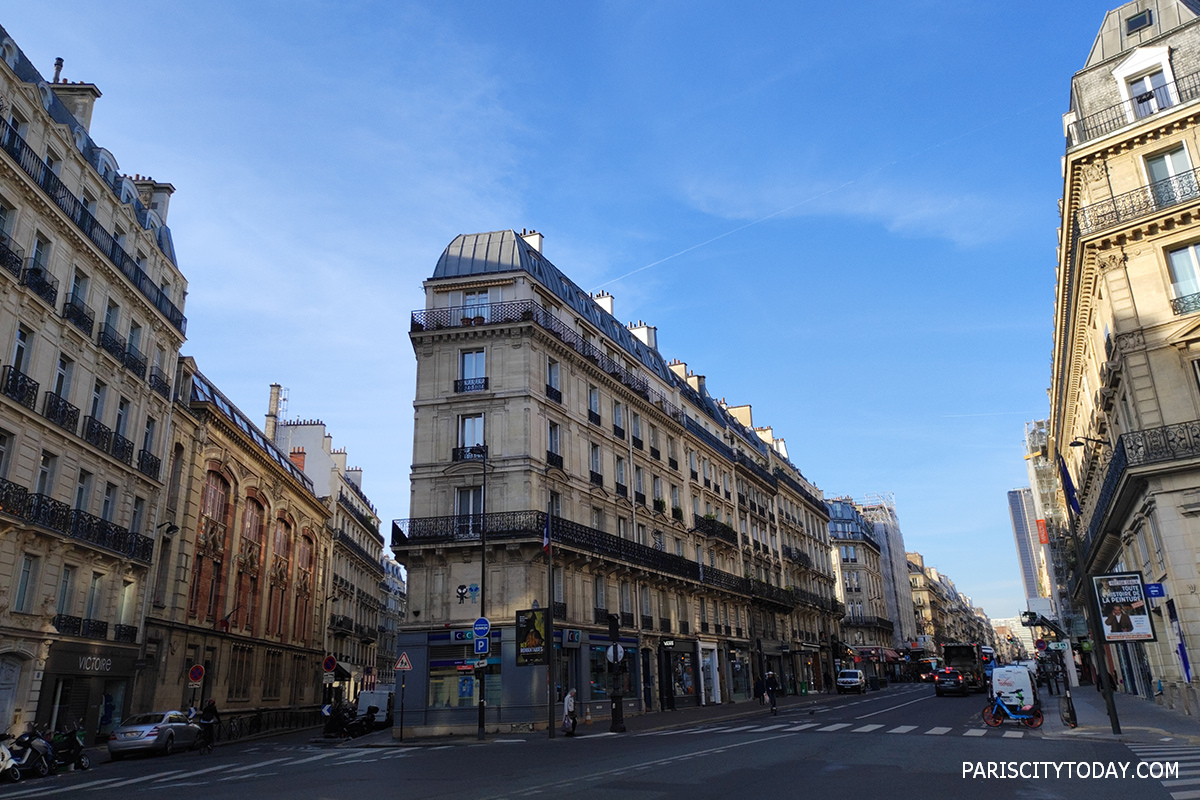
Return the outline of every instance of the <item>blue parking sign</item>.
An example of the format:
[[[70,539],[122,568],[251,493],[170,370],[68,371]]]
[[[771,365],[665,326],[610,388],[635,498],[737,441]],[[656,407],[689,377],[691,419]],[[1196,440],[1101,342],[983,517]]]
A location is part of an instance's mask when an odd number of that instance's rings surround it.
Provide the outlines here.
[[[474,653],[477,655],[487,655],[489,652],[490,637],[487,637],[474,638]]]

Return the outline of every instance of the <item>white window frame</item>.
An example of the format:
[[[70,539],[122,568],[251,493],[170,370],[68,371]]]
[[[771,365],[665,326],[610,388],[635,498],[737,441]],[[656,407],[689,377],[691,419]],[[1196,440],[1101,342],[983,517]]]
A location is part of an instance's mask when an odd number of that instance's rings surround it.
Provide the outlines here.
[[[1134,104],[1130,89],[1130,84],[1141,77],[1161,70],[1163,74],[1173,106],[1180,104],[1175,84],[1175,77],[1170,64],[1169,47],[1157,47],[1137,48],[1132,54],[1114,69],[1111,74],[1116,81],[1128,122],[1132,123],[1139,119],[1134,112]]]

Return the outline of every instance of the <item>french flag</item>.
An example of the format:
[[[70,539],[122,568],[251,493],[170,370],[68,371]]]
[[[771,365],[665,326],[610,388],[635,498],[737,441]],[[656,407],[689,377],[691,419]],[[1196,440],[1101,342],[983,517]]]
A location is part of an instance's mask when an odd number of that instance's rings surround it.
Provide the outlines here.
[[[543,550],[549,555],[551,544],[551,514],[547,512],[543,541]]]

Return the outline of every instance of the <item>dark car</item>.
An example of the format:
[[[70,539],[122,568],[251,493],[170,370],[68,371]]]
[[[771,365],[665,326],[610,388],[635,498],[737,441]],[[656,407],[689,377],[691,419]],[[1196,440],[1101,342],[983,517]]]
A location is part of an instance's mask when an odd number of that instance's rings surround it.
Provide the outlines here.
[[[937,672],[934,678],[936,696],[942,696],[948,693],[956,693],[965,696],[969,696],[969,688],[964,677],[959,671],[949,668],[945,668]]]

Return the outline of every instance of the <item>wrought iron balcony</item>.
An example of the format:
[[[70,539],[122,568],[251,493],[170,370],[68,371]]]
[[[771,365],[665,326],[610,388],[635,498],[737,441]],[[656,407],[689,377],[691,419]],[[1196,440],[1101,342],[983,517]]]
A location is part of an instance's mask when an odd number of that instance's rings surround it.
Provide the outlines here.
[[[113,327],[106,322],[100,329],[98,340],[99,346],[123,364],[126,350],[126,342]]]
[[[659,449],[653,446],[649,447],[649,451],[651,458],[661,461],[661,453]]]
[[[672,518],[679,521],[683,521],[684,517],[683,509],[678,506],[673,506],[671,512]]]
[[[135,347],[130,343],[122,357],[123,365],[140,378],[145,378],[147,365],[145,356]]]
[[[620,627],[633,628],[634,626],[634,616],[632,612],[628,612],[622,611],[620,614]]]
[[[79,409],[57,394],[48,391],[44,394],[44,398],[42,415],[57,426],[74,434],[78,426],[79,416]]]
[[[79,636],[82,628],[83,619],[79,617],[62,614],[57,614],[52,621],[53,625],[59,633],[66,635],[72,635]]]
[[[631,439],[632,446],[636,449],[640,450],[644,449],[644,444],[642,439],[637,436],[632,436]]]
[[[668,464],[669,468],[679,472],[679,467],[678,460],[674,457],[668,456]]]
[[[489,388],[489,382],[488,377],[477,377],[479,378],[459,379],[455,380],[454,385],[454,393],[463,393],[484,391]]]
[[[567,620],[567,606],[565,602],[559,602],[557,601],[553,603],[552,612],[555,619]]]
[[[589,475],[591,484],[602,487],[603,485],[603,475],[593,470],[594,471],[589,471]]]
[[[728,525],[713,518],[705,517],[697,517],[694,521],[693,530],[708,537],[720,540],[736,547],[738,543],[738,536],[736,531]]]
[[[164,371],[157,366],[151,368],[148,377],[148,382],[151,388],[167,400],[170,400],[171,390],[170,380]]]
[[[108,622],[94,619],[83,619],[80,634],[82,637],[100,640],[106,640],[108,632]]]
[[[24,487],[0,477],[0,512],[13,516],[21,517],[25,515],[28,505],[28,490]]]
[[[353,621],[350,617],[343,615],[333,614],[330,618],[329,627],[337,631],[344,631],[351,632],[355,629]]]
[[[113,432],[112,437],[112,445],[111,454],[119,460],[128,465],[132,464],[132,460],[135,447],[133,442],[118,433]]]
[[[594,607],[594,623],[600,625],[607,625],[608,621],[608,612],[607,608]]]
[[[548,450],[546,453],[546,460],[549,466],[562,470],[563,468],[563,459],[562,455]]]
[[[660,498],[655,498],[653,501],[653,508],[655,512],[662,513],[666,513],[666,503],[664,499]]]
[[[453,461],[457,462],[462,461],[481,461],[485,459],[487,454],[487,447],[483,445],[472,445],[474,446],[460,447],[453,448],[451,456]]]
[[[690,635],[690,622],[686,620],[681,620],[679,623],[679,630],[680,634],[685,635]]]
[[[1086,116],[1072,123],[1067,129],[1073,146],[1079,145],[1176,106],[1200,97],[1200,71],[1182,77],[1173,82]]]
[[[383,567],[379,560],[382,554],[382,541],[376,540],[380,547],[380,552],[371,552],[361,545],[347,532],[339,530],[334,535],[335,546],[345,548],[357,554],[370,571],[378,575],[383,573]]]
[[[602,423],[601,417],[599,413],[589,408],[588,413],[588,417],[589,423],[600,426]]]
[[[0,120],[0,149],[7,153],[24,172],[37,183],[46,194],[126,277],[168,320],[181,333],[186,333],[186,319],[161,288],[154,284],[133,258],[126,253],[114,237],[101,226],[82,201],[69,190],[46,163],[24,140],[9,122]]]
[[[139,630],[138,626],[118,624],[114,626],[114,641],[128,643],[136,643]]]
[[[137,461],[137,469],[148,477],[156,481],[159,480],[161,468],[161,460],[145,449],[139,451]]]
[[[625,438],[625,429],[618,425],[614,424],[612,427],[613,434],[616,438],[623,439]]]
[[[634,497],[635,503],[640,505],[645,506],[646,502],[646,495],[642,492],[634,491]]]
[[[50,274],[41,262],[29,258],[21,275],[21,283],[25,285],[34,293],[41,298],[52,307],[57,306],[58,282]]]
[[[63,309],[62,316],[75,325],[90,338],[94,330],[94,314],[91,308],[84,303],[82,298],[72,292],[66,298]]]
[[[1078,235],[1086,235],[1109,229],[1161,210],[1200,199],[1200,184],[1197,179],[1197,170],[1188,171],[1093,204],[1079,209],[1075,215]]]
[[[562,402],[562,394],[561,390],[546,383],[545,389],[547,398],[554,402],[561,404]]]
[[[700,633],[709,633],[709,622],[703,619],[700,623]]]
[[[670,633],[672,630],[671,620],[669,618],[661,617],[659,619],[659,631],[666,633]]]
[[[350,499],[344,492],[339,491],[338,498],[339,504],[353,517],[361,524],[369,530],[377,534],[379,531],[379,524],[377,519],[371,515],[366,514],[355,506]],[[378,556],[373,560],[378,561]]]
[[[699,482],[699,473],[694,469],[689,470],[690,479],[695,482]]]
[[[0,268],[7,271],[19,280],[23,267],[25,256],[24,250],[13,243],[8,235],[0,233]]]
[[[647,614],[643,614],[640,616],[641,628],[644,630],[648,630],[652,631],[654,629],[653,624],[653,619],[652,615]]]
[[[621,497],[627,497],[628,493],[628,490],[626,485],[622,483],[615,483],[616,494]]]
[[[39,383],[35,381],[13,366],[5,366],[0,373],[0,390],[6,396],[31,410],[35,409],[37,395],[39,388]]]

